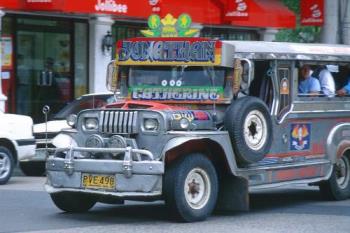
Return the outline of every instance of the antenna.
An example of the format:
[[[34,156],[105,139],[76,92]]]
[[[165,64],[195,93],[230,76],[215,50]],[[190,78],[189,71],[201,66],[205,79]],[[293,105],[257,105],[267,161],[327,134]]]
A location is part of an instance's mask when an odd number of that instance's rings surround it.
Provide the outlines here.
[[[48,115],[50,111],[50,107],[47,105],[45,105],[42,110],[42,112],[45,116],[45,147],[46,157],[48,153],[48,128],[47,130],[48,126],[47,128]]]

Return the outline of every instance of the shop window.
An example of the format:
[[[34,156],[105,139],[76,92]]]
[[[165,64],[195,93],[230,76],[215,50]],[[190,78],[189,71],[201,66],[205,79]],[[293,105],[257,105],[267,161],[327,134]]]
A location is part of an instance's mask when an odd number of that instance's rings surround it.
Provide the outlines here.
[[[86,23],[77,23],[79,22],[75,23],[75,28],[74,39],[75,37],[74,46],[74,72],[75,76],[74,91],[74,97],[78,97],[86,93],[87,93],[88,89],[88,66],[87,68],[88,60],[88,48],[87,39],[83,39],[81,38],[85,38],[88,33],[88,27]]]
[[[202,28],[200,35],[201,37],[218,39],[225,40],[258,40],[258,36],[256,32],[255,31],[245,30],[247,31],[233,29],[225,28],[226,29],[218,28],[204,28],[203,30]]]

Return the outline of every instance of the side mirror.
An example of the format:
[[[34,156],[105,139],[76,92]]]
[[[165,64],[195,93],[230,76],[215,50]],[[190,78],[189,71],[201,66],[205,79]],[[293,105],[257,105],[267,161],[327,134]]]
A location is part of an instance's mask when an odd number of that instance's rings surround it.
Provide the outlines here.
[[[115,60],[114,60],[110,62],[107,67],[106,85],[107,90],[111,91],[112,92],[116,92],[118,88],[118,67]]]

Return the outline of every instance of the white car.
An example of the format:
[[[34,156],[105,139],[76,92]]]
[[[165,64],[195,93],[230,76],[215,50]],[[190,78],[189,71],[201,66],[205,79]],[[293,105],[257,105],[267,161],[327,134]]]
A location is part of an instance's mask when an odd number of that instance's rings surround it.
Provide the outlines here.
[[[85,109],[98,108],[106,105],[107,104],[115,102],[115,98],[113,93],[109,92],[107,93],[101,93],[87,94],[80,97],[76,99],[72,102],[67,105],[56,114],[51,117],[47,123],[40,123],[34,125],[34,134],[36,141],[36,152],[34,157],[24,160],[20,162],[20,167],[22,171],[25,175],[32,176],[39,176],[45,174],[45,161],[47,156],[46,152],[46,148],[53,148],[52,139],[62,130],[71,128],[66,121],[67,117],[72,114],[76,114]]]
[[[9,114],[0,112],[0,174],[0,185],[7,183],[11,176],[14,168],[17,163],[30,158],[34,156],[36,147],[35,140],[33,134],[33,122],[31,118],[27,116],[13,114]]]

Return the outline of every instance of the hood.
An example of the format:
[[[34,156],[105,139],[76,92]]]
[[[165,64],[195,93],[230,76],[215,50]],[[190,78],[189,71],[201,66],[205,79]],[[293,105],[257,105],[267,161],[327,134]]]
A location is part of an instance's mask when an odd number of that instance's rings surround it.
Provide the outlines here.
[[[159,110],[185,110],[188,108],[177,106],[169,105],[155,102],[151,101],[146,101],[128,100],[125,100],[121,101],[106,105],[105,108],[111,108],[130,109],[140,109]]]
[[[23,122],[27,124],[33,124],[32,118],[28,116],[24,115],[13,114],[5,113],[1,112],[0,115],[1,119],[4,119],[6,124],[10,123],[14,123],[19,122],[17,121]],[[1,120],[0,123],[1,125]]]
[[[48,121],[47,124],[47,132],[50,133],[58,132],[64,129],[70,129],[71,127],[67,124],[66,120],[54,120],[52,121]],[[34,128],[34,133],[42,133],[46,132],[46,123],[38,123],[40,124],[35,124],[33,128]]]

